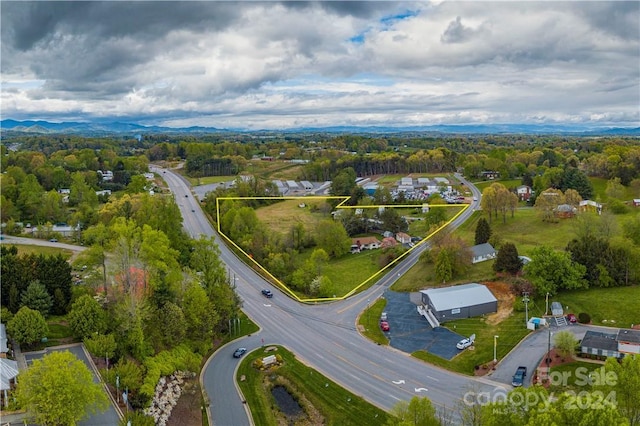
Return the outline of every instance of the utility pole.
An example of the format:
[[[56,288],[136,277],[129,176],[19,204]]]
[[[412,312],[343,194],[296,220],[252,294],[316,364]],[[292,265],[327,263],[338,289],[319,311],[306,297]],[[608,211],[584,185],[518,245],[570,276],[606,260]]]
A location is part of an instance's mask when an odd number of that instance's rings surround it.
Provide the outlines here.
[[[546,295],[546,301],[545,316],[549,315],[548,314],[549,306],[548,307],[549,299],[549,292],[547,292]]]
[[[527,292],[523,292],[523,301],[525,305],[525,326],[528,322],[528,305],[529,299],[528,297],[529,293]]]
[[[494,367],[497,362],[497,338],[499,337],[498,335],[494,335],[494,361],[493,359]]]

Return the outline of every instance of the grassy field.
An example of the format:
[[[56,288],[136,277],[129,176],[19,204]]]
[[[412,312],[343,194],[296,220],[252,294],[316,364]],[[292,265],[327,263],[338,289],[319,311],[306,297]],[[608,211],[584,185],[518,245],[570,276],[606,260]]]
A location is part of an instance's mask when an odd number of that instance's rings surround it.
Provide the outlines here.
[[[303,224],[307,232],[311,233],[315,232],[317,226],[323,217],[322,215],[312,213],[309,207],[306,203],[320,203],[320,200],[304,200],[288,199],[281,202],[278,202],[268,206],[261,207],[255,210],[258,219],[267,226],[270,230],[286,235],[294,225]],[[300,209],[299,205],[304,202],[306,206]],[[330,218],[330,216],[324,216],[324,218]]]
[[[54,256],[60,254],[66,259],[72,258],[73,253],[71,250],[61,249],[61,248],[41,246],[31,245],[9,244],[3,241],[3,245],[6,246],[15,245],[18,251],[18,255],[27,254],[42,254],[46,256]]]
[[[514,179],[510,180],[496,180],[484,181],[475,183],[475,184],[481,192],[486,188],[490,186],[494,183],[499,183],[505,186],[507,189],[514,188],[521,185],[521,180],[519,179]]]
[[[329,262],[329,266],[325,268],[324,273],[332,282],[336,287],[336,295],[341,296],[346,294],[358,285],[359,285],[379,271],[380,269],[377,263],[377,259],[381,254],[381,250],[365,250],[359,253],[349,254],[345,255],[338,259]]]
[[[593,324],[627,328],[634,324],[640,324],[640,286],[633,286],[629,287],[597,288],[579,291],[563,292],[552,299],[561,302],[563,306],[568,306],[568,311],[577,314],[584,312],[588,313],[591,317]]]
[[[574,236],[575,221],[571,219],[563,219],[555,223],[543,222],[534,208],[530,207],[524,207],[516,210],[513,218],[508,214],[504,224],[501,218],[492,220],[491,225],[492,233],[501,237],[503,241],[514,243],[520,255],[526,255],[534,248],[542,244],[550,246],[558,250],[564,250],[567,244]],[[480,217],[488,218],[483,211],[476,211],[471,218],[456,230],[456,234],[472,245],[474,240],[477,223]]]
[[[284,385],[292,396],[299,401],[308,401],[319,413],[323,417],[324,422],[316,418],[304,424],[344,425],[387,424],[388,414],[366,402],[362,398],[351,393],[326,377],[298,361],[293,354],[281,347],[277,347],[277,352],[266,352],[262,350],[257,350],[246,355],[239,366],[238,373],[239,385],[251,410],[252,417],[256,425],[294,424],[295,423],[283,420],[276,402],[270,391],[274,385]],[[283,365],[261,372],[252,366],[253,360],[277,353],[283,360]],[[280,415],[281,421],[277,421]],[[245,380],[240,380],[244,376]]]
[[[395,291],[405,292],[418,291],[427,287],[431,287],[443,284],[436,281],[435,274],[435,268],[433,263],[428,264],[423,261],[421,261],[412,268],[395,282],[391,289]],[[491,280],[495,278],[495,274],[492,268],[493,261],[487,261],[472,265],[467,273],[446,283],[448,285]]]
[[[464,336],[470,336],[476,333],[476,338],[473,350],[466,349],[449,361],[424,351],[417,351],[411,355],[444,368],[464,374],[473,375],[477,365],[481,369],[484,365],[488,368],[493,359],[494,341],[494,336],[498,335],[496,350],[498,360],[503,357],[523,338],[531,331],[525,328],[525,313],[515,312],[503,321],[495,325],[487,324],[484,318],[479,317],[453,321],[445,323],[448,328]]]
[[[577,392],[591,390],[591,384],[589,384],[587,378],[590,372],[603,368],[602,364],[582,361],[576,361],[569,363],[556,366],[551,368],[551,376],[553,379],[548,388],[549,392],[564,392],[570,390]]]
[[[380,317],[386,306],[386,299],[381,298],[377,300],[362,313],[359,318],[358,324],[361,329],[361,333],[372,341],[381,345],[388,345],[388,340],[380,328]]]

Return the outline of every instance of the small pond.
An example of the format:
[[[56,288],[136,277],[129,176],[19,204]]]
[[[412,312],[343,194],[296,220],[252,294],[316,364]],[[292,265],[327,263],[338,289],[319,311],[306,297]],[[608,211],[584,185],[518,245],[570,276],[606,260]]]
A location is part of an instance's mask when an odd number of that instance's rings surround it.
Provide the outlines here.
[[[288,416],[296,416],[303,413],[302,407],[298,403],[292,396],[284,386],[279,385],[272,388],[271,392],[274,397],[276,401],[278,406],[283,413]]]

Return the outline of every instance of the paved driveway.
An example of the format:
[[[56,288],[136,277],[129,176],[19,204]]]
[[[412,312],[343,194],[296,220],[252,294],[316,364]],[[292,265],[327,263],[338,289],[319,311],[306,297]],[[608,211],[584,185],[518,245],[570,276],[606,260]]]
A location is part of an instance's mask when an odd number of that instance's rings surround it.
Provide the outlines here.
[[[566,330],[573,332],[576,338],[581,340],[587,330],[602,331],[616,330],[609,332],[614,332],[618,329],[607,329],[602,327],[574,324],[557,327],[552,320],[551,327],[538,330],[530,334],[524,339],[508,354],[499,362],[495,370],[489,374],[492,380],[510,385],[514,374],[518,366],[522,365],[527,367],[527,376],[523,385],[526,387],[530,386],[534,371],[547,353],[550,344],[553,349],[553,336],[556,332]]]
[[[384,295],[387,301],[386,309],[390,330],[387,334],[390,339],[390,345],[404,352],[411,353],[421,349],[448,360],[452,359],[459,352],[455,346],[463,337],[443,327],[432,328],[426,319],[417,313],[417,307],[410,299],[410,294],[390,291],[386,291]]]
[[[34,352],[27,352],[23,354],[29,367],[33,361],[33,360],[42,358],[46,354],[56,351],[68,351],[75,355],[79,359],[84,362],[92,373],[94,382],[98,383],[100,382],[94,370],[85,353],[80,345],[74,345],[76,346],[60,347],[52,347],[48,348],[44,351]],[[111,401],[106,411],[92,415],[92,416],[78,423],[79,426],[113,426],[117,425],[120,419],[116,410]]]

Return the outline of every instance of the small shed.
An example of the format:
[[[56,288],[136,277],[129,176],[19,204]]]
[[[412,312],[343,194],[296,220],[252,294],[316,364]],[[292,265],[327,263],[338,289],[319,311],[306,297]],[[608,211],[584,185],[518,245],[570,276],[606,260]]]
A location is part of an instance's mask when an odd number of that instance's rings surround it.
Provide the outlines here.
[[[551,307],[551,311],[553,316],[563,316],[564,314],[562,306],[563,305],[559,302],[552,302]]]
[[[496,251],[490,243],[484,243],[470,247],[473,255],[472,259],[472,263],[477,263],[489,260],[495,258],[497,254]]]
[[[420,291],[422,299],[422,303],[435,317],[440,323],[453,320],[474,317],[489,313],[497,312],[497,299],[486,286],[476,283],[469,283],[450,287],[434,288]]]

